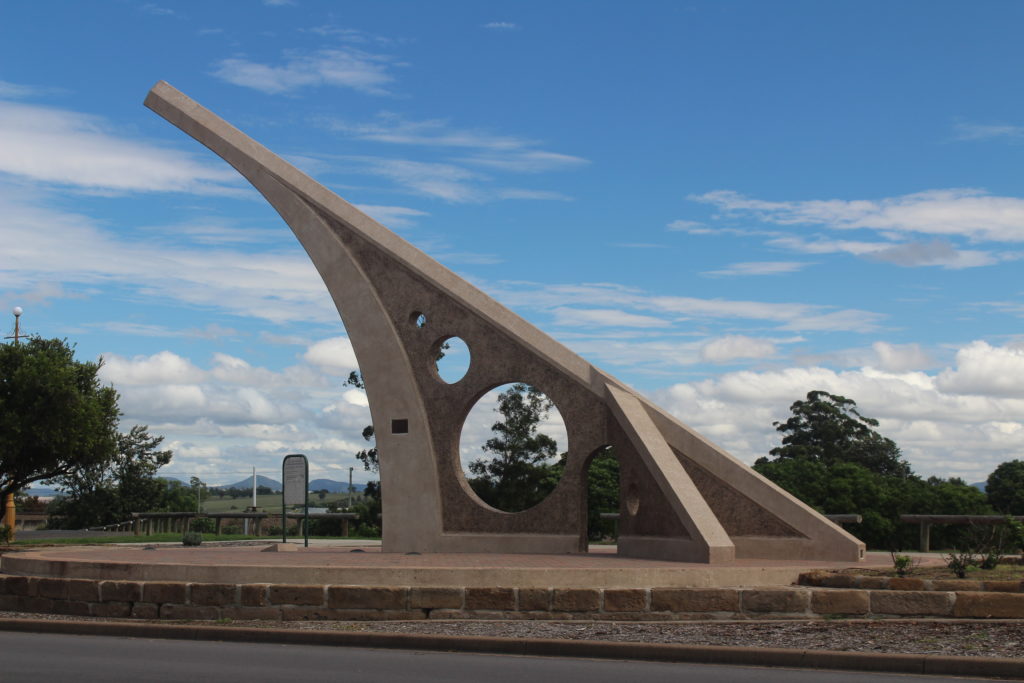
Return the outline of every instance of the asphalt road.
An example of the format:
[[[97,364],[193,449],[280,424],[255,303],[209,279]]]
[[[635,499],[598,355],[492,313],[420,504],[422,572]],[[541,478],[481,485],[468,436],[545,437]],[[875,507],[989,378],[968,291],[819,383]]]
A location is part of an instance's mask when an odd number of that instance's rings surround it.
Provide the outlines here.
[[[34,681],[109,682],[123,680],[151,681],[228,682],[331,680],[365,683],[404,681],[510,683],[554,681],[561,683],[681,682],[692,683],[922,683],[930,681],[962,681],[967,679],[916,676],[644,662],[637,662],[424,652],[316,646],[279,645],[0,632],[0,678],[6,683]]]

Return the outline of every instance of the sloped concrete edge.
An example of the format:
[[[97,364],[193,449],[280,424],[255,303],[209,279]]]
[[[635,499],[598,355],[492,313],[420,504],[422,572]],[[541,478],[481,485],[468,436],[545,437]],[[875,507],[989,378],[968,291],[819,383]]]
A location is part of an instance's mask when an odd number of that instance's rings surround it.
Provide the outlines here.
[[[1022,659],[867,653],[768,648],[559,640],[357,632],[318,631],[125,622],[26,619],[0,618],[0,630],[39,633],[279,644],[309,645],[562,657],[819,669],[1001,678],[1017,678],[1024,666]]]

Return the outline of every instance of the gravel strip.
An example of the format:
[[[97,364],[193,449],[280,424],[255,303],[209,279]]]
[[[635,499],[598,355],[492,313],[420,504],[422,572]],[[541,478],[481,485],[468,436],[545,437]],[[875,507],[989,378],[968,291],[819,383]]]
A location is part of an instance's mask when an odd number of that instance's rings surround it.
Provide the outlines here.
[[[971,622],[931,620],[839,621],[675,622],[626,623],[620,622],[478,621],[414,621],[362,622],[340,621],[254,621],[204,622],[214,626],[308,630],[331,630],[515,638],[532,638],[800,649],[879,653],[1024,658],[1024,620]],[[142,620],[110,619],[16,612],[0,612],[0,619],[24,618],[58,620],[125,621],[139,624]],[[183,622],[159,621],[150,623],[179,623]]]

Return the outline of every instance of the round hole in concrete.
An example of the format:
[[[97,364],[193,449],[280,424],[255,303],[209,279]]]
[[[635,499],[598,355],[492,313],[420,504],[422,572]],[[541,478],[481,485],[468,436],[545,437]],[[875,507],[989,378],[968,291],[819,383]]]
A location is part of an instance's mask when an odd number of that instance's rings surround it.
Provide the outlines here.
[[[465,419],[460,437],[460,457],[463,473],[471,489],[483,503],[503,512],[519,512],[537,505],[553,491],[565,469],[562,455],[568,451],[568,440],[565,422],[553,401],[538,389],[523,383],[500,385],[477,400]]]
[[[419,311],[413,311],[410,315],[410,322],[414,327],[422,329],[422,328],[426,327],[427,321],[425,314]]]
[[[436,371],[441,380],[449,384],[453,384],[459,381],[465,376],[469,369],[471,361],[471,352],[465,341],[458,337],[452,336],[439,340],[434,347],[434,359]]]

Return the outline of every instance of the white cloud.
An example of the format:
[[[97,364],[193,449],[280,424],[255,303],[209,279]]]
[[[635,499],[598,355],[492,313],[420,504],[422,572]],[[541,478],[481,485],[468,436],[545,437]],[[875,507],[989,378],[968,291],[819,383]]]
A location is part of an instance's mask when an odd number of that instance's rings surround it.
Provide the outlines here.
[[[956,133],[956,139],[963,141],[985,140],[999,138],[1007,139],[1015,141],[1024,139],[1024,126],[997,124],[980,124],[958,123],[954,126]]]
[[[948,236],[957,236],[980,240],[1015,242],[1024,241],[1024,198],[992,196],[979,189],[945,189],[927,191],[879,200],[842,200],[768,201],[746,197],[736,192],[724,190],[689,196],[691,200],[711,204],[727,214],[753,215],[761,220],[782,225],[822,225],[836,230],[867,229],[897,233],[913,233]]]
[[[16,192],[0,188],[0,215],[4,215],[5,259],[0,268],[0,288],[17,287],[19,282],[60,281],[64,284],[122,284],[155,300],[164,298],[272,321],[297,320],[335,322],[337,318],[326,289],[308,257],[293,245],[287,252],[259,252],[222,248],[172,247],[161,241],[143,241],[134,236],[126,239],[102,229],[85,217],[42,208],[46,198],[30,191]]]
[[[302,358],[306,361],[324,372],[336,375],[346,375],[358,367],[354,351],[348,337],[335,337],[320,341],[310,346]]]
[[[776,261],[768,262],[744,262],[734,263],[721,269],[705,272],[704,275],[727,276],[741,276],[774,275],[796,272],[810,265],[811,263],[786,261],[782,262]]]
[[[119,385],[178,385],[199,383],[205,379],[206,373],[195,366],[188,360],[169,351],[162,351],[151,356],[136,356],[132,358],[125,358],[115,354],[103,354],[104,362],[99,376],[105,381]]]
[[[729,335],[707,342],[701,349],[701,358],[706,361],[714,363],[727,363],[739,359],[751,359],[772,357],[776,352],[776,346],[772,341],[764,339],[757,339],[742,335]]]
[[[550,312],[554,315],[554,324],[562,326],[577,327],[626,327],[655,328],[666,327],[670,325],[669,321],[650,316],[634,314],[614,309],[582,309],[563,307],[557,307]]]
[[[666,226],[668,230],[686,232],[693,234],[702,234],[712,232],[705,224],[696,221],[682,220],[674,220]]]
[[[511,22],[501,21],[497,21],[493,22],[489,22],[483,25],[484,28],[495,30],[514,30],[519,28],[517,24]]]
[[[994,348],[984,341],[975,341],[957,352],[955,369],[944,370],[937,378],[937,386],[943,391],[953,394],[970,394],[992,396],[1009,396],[1024,398],[1024,346],[1007,346]]]
[[[0,101],[0,171],[40,182],[72,186],[90,190],[124,192],[131,191],[189,192],[207,194],[239,194],[243,191],[231,186],[238,183],[238,175],[229,168],[199,163],[190,155],[158,147],[117,134],[101,118],[60,109]]]
[[[783,303],[657,295],[638,289],[610,283],[589,283],[570,285],[555,285],[524,282],[484,283],[480,285],[500,301],[508,305],[549,311],[564,306],[616,307],[630,313],[670,315],[676,320],[719,320],[742,319],[774,322],[781,330],[818,330],[867,332],[876,329],[885,317],[881,314],[857,309],[836,310],[825,306],[797,303]]]
[[[216,64],[213,75],[233,84],[258,90],[270,94],[281,94],[290,93],[303,88],[328,86],[345,87],[369,94],[378,95],[388,95],[386,86],[395,80],[388,70],[394,62],[389,56],[368,53],[354,48],[346,47],[321,50],[311,54],[292,52],[284,54],[284,65],[275,66],[254,62],[241,57],[225,59]]]
[[[968,481],[981,481],[1001,462],[1017,457],[1024,448],[1024,396],[1020,380],[1024,359],[1018,347],[992,347],[984,342],[975,342],[961,349],[956,366],[935,375],[918,372],[887,372],[872,367],[840,372],[821,367],[793,368],[761,372],[741,371],[706,380],[680,384],[654,393],[654,398],[697,430],[705,434],[748,463],[764,455],[781,440],[771,423],[789,416],[788,406],[814,389],[854,398],[863,414],[881,420],[880,431],[896,441],[920,475],[964,476]],[[1017,389],[996,379],[1001,371],[1018,380]],[[975,393],[960,393],[966,388]]]
[[[893,372],[905,372],[929,367],[933,362],[929,354],[923,350],[919,344],[915,343],[898,345],[880,341],[872,344],[872,350],[876,358],[869,364],[882,370]]]

